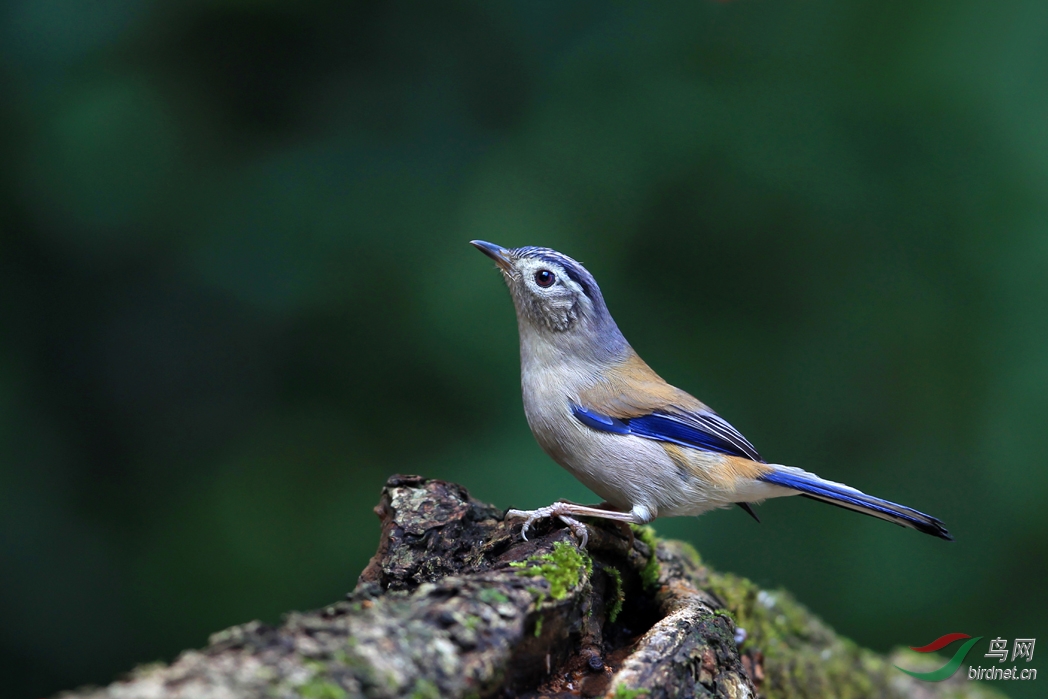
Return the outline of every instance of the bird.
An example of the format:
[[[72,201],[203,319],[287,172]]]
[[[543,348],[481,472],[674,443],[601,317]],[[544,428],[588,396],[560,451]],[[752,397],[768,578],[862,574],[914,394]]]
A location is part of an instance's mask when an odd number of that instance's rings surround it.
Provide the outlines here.
[[[506,518],[524,518],[521,534],[525,540],[531,526],[540,519],[555,518],[566,524],[585,548],[589,531],[578,517],[599,518],[643,526],[658,517],[693,516],[735,504],[759,521],[752,505],[770,498],[800,495],[878,518],[952,542],[953,538],[939,519],[792,466],[768,463],[742,434],[704,403],[661,378],[631,347],[611,315],[595,279],[579,262],[550,248],[530,246],[510,248],[475,239],[470,244],[494,261],[509,289],[516,313],[520,345],[522,397],[526,418],[533,435],[545,453],[606,502],[594,507],[563,501],[533,510],[507,510]]]

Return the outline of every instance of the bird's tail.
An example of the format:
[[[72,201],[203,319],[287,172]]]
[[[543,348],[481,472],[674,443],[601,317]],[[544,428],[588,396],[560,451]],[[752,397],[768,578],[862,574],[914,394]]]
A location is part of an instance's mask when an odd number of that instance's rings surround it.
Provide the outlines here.
[[[775,470],[760,477],[759,480],[797,491],[804,496],[875,517],[923,532],[950,541],[954,540],[940,520],[908,507],[868,495],[848,486],[821,478],[805,471],[791,467],[775,465]]]

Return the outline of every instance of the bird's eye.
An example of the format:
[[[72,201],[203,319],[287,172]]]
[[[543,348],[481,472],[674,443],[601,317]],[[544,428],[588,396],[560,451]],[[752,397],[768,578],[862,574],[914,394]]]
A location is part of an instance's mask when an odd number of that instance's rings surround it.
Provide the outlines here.
[[[542,269],[534,273],[534,278],[537,285],[543,288],[547,288],[553,285],[556,280],[555,275],[547,269]]]

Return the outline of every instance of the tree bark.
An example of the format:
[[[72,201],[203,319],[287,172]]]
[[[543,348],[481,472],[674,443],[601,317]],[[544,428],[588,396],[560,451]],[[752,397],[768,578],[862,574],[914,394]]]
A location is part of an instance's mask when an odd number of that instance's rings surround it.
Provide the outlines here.
[[[650,528],[630,529],[602,521],[589,523],[589,548],[581,550],[567,529],[542,521],[528,542],[520,537],[520,520],[504,521],[502,511],[473,499],[461,485],[413,476],[394,476],[387,482],[376,510],[383,524],[378,550],[347,599],[313,612],[288,614],[279,628],[253,621],[212,635],[208,648],[183,652],[172,664],[143,666],[106,688],[87,688],[61,696],[120,699],[282,697],[311,699],[500,697],[718,698],[861,697],[1000,697],[958,673],[951,681],[922,683],[891,667],[893,662],[841,638],[784,592],[766,592],[747,580],[710,570],[687,543],[658,540]],[[907,668],[929,660],[906,656]]]

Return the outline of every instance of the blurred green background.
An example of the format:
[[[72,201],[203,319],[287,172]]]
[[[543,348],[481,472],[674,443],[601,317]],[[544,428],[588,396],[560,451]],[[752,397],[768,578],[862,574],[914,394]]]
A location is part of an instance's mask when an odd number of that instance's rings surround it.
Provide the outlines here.
[[[767,503],[759,526],[738,509],[656,524],[661,533],[688,539],[715,565],[794,592],[839,631],[875,649],[924,644],[945,633],[1048,639],[1048,5],[1043,2],[683,1],[644,5],[590,1],[423,2],[8,0],[0,11],[0,672],[9,696],[41,696],[86,682],[105,683],[137,662],[170,658],[227,625],[322,605],[345,594],[377,544],[374,504],[385,477],[398,471],[456,480],[501,507],[594,499],[534,445],[520,405],[516,330],[510,301],[493,265],[466,244],[469,239],[552,246],[583,261],[596,276],[625,335],[658,372],[714,406],[775,462],[796,465],[932,513],[950,525],[954,545],[798,498]],[[1009,683],[1009,694],[1033,697],[1037,683]]]

